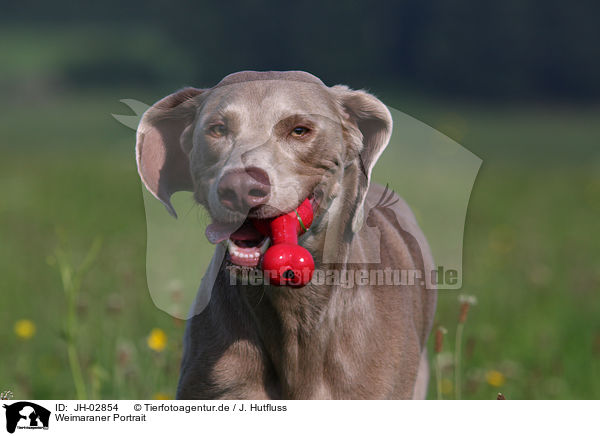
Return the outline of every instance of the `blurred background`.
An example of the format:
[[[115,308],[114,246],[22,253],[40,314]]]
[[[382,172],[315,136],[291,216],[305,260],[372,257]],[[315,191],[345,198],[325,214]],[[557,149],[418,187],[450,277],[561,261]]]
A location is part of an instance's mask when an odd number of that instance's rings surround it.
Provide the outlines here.
[[[598,234],[600,188],[600,3],[586,0],[575,3],[530,0],[480,1],[402,0],[394,4],[358,2],[331,3],[246,1],[221,3],[198,1],[106,1],[76,6],[64,0],[49,2],[3,0],[0,18],[0,346],[0,391],[11,390],[16,398],[173,398],[177,380],[183,324],[155,307],[148,293],[145,271],[146,228],[142,192],[134,161],[134,132],[110,116],[128,112],[119,99],[134,99],[149,104],[183,86],[210,87],[228,73],[245,69],[268,70],[302,69],[317,75],[328,85],[342,83],[371,91],[387,104],[436,128],[484,160],[471,196],[465,231],[463,292],[477,298],[458,301],[458,291],[440,292],[436,325],[447,330],[441,349],[432,350],[433,371],[429,397],[493,399],[500,390],[508,399],[600,399],[600,238]],[[381,174],[393,174],[395,161],[384,157],[378,167]],[[182,304],[181,291],[175,281],[170,289],[173,305]],[[467,318],[459,319],[460,306],[471,305]]]

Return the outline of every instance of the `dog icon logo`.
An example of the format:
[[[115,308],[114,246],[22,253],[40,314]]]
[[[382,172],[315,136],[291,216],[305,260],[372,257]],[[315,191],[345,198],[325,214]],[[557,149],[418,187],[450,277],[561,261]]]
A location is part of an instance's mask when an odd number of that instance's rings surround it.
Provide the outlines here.
[[[9,433],[14,433],[16,429],[48,429],[51,412],[43,407],[31,402],[21,401],[8,405],[4,405],[6,417],[6,428]]]

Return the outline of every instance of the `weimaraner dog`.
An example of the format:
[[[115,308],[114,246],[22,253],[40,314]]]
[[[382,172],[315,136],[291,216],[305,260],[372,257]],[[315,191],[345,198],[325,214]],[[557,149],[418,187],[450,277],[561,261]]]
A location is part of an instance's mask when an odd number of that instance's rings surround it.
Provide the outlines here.
[[[370,180],[372,169],[390,140],[393,122],[387,107],[371,94],[341,86],[326,87],[321,80],[306,72],[242,72],[229,75],[211,89],[185,88],[157,102],[144,115],[138,128],[136,152],[140,176],[147,189],[175,215],[170,198],[175,191],[192,191],[196,202],[205,208],[213,221],[206,229],[207,238],[216,245],[215,256],[201,284],[199,295],[187,324],[177,398],[190,399],[425,399],[429,374],[426,345],[435,310],[436,290],[419,280],[403,284],[365,280],[343,287],[338,281],[314,281],[318,271],[398,270],[427,272],[433,270],[433,261],[426,241],[405,201]],[[269,239],[253,228],[251,219],[270,218],[292,211],[307,197],[315,212],[313,224],[298,240],[315,258],[315,278],[303,288],[243,282],[242,270],[257,270]],[[379,238],[373,238],[372,229],[378,230]],[[376,251],[377,263],[370,260]]]

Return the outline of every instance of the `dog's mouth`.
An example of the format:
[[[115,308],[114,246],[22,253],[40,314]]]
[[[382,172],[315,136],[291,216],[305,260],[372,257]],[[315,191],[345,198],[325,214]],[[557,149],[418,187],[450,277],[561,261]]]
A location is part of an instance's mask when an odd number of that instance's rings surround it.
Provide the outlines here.
[[[270,238],[261,234],[252,223],[249,219],[246,219],[240,229],[231,234],[227,240],[228,260],[235,265],[249,267],[258,267],[261,257],[269,247],[270,243]]]
[[[208,226],[206,230],[206,235],[209,241],[215,244],[226,241],[227,249],[227,259],[231,264],[243,267],[258,268],[261,262],[262,255],[266,252],[271,243],[271,239],[267,236],[263,235],[254,225],[250,218],[246,218],[242,225],[231,223],[224,223],[215,221]],[[308,198],[311,203],[315,215],[322,195],[313,192]]]

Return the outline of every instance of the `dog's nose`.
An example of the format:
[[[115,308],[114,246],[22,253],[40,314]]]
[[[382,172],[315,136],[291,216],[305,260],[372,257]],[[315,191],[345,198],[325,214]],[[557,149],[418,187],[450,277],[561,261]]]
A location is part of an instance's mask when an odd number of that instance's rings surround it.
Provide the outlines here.
[[[246,213],[251,208],[258,206],[267,202],[270,191],[270,182],[267,173],[262,169],[255,167],[249,167],[249,168],[230,170],[221,177],[217,187],[217,192],[221,203],[228,209]]]

